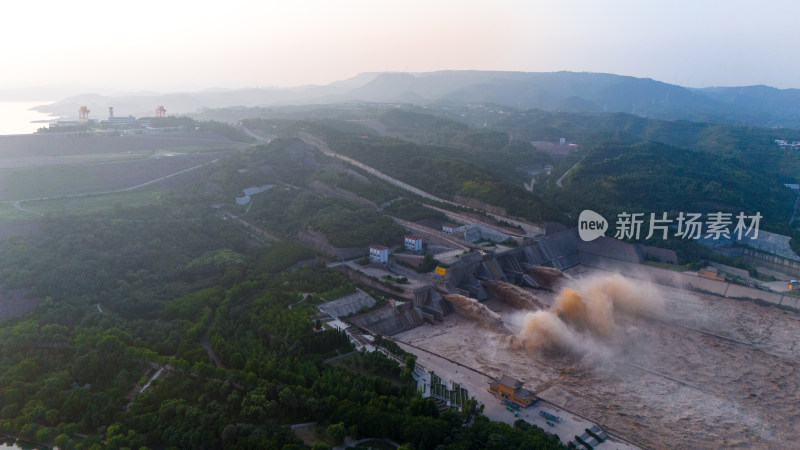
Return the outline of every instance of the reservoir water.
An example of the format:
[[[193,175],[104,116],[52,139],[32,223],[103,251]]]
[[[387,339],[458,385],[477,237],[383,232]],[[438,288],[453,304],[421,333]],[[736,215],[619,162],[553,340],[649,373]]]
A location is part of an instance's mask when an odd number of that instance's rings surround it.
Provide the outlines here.
[[[0,101],[0,135],[19,134],[29,134],[34,132],[39,128],[48,126],[46,123],[35,123],[32,121],[57,119],[49,115],[30,109],[41,105],[53,103],[52,101],[42,100],[44,101]]]

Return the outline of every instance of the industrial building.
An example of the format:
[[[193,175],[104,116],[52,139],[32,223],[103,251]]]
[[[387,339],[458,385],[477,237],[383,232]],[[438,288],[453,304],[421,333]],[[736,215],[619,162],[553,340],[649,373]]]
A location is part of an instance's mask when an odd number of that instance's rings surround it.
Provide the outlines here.
[[[80,121],[68,120],[60,120],[49,124],[49,128],[64,127],[68,127],[82,125],[78,122]]]
[[[369,258],[372,262],[383,263],[388,263],[388,247],[377,245],[371,245],[369,248]]]
[[[109,113],[108,119],[102,120],[100,121],[100,125],[106,127],[127,127],[135,125],[144,125],[142,124],[137,124],[137,119],[133,116],[122,117],[118,117],[114,116],[114,111],[113,107],[108,107]]]
[[[151,126],[151,122],[147,120],[141,120],[131,115],[123,117],[115,116],[113,107],[108,107],[108,118],[103,120],[89,119],[89,113],[91,112],[87,106],[81,106],[78,110],[78,120],[60,120],[49,124],[50,128],[63,127],[90,126],[100,126],[104,128],[109,128],[131,130],[136,130],[137,134],[145,132],[146,134]],[[155,117],[160,118],[166,117],[166,108],[163,106],[158,106],[155,110]],[[171,129],[177,129],[177,127],[159,127],[155,132]],[[150,134],[154,130],[149,130]]]
[[[408,235],[404,237],[404,242],[405,248],[411,251],[422,252],[422,237],[416,237]]]
[[[489,384],[489,392],[502,398],[509,403],[522,407],[526,407],[532,404],[536,399],[534,393],[522,387],[524,383],[504,374],[501,378],[492,380]]]

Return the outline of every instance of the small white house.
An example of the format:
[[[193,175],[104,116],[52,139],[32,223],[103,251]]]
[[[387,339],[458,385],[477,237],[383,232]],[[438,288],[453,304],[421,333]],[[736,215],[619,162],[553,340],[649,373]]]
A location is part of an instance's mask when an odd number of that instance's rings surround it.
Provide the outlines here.
[[[442,226],[442,232],[450,234],[454,233],[458,227],[457,225],[447,223],[443,223]]]
[[[383,263],[388,263],[388,248],[384,246],[376,245],[371,245],[369,248],[369,259],[374,262]]]

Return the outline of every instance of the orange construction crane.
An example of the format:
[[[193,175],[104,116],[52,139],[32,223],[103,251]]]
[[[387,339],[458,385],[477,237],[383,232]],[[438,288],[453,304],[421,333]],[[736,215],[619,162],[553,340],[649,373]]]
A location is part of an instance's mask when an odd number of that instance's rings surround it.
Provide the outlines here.
[[[79,109],[79,123],[82,124],[87,124],[89,120],[89,113],[90,111],[87,106],[81,106]]]

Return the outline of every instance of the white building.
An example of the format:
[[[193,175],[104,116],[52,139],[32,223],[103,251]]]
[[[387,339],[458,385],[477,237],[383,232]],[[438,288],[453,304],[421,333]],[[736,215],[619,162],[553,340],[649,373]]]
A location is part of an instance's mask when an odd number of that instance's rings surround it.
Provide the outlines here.
[[[422,251],[422,237],[406,236],[404,238],[404,244],[406,249],[419,252]]]
[[[388,263],[388,248],[384,246],[376,245],[371,245],[369,248],[369,259],[374,262],[383,263]]]
[[[443,223],[442,226],[442,232],[451,234],[455,232],[457,228],[460,228],[458,226],[453,224]]]

